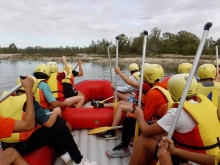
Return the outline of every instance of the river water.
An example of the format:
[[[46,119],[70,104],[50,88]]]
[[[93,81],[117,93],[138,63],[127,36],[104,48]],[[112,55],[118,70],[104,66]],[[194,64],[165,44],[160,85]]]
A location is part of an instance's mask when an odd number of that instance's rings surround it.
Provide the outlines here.
[[[32,74],[34,70],[37,65],[45,62],[39,61],[16,61],[4,60],[0,60],[0,74],[1,78],[0,85],[0,93],[1,93],[5,90],[9,90],[15,86],[16,85],[16,81],[19,76],[19,75],[26,74],[32,75]],[[77,83],[84,80],[91,79],[102,79],[111,80],[109,65],[109,64],[104,63],[84,62],[83,63],[84,76],[75,78],[75,83]],[[165,76],[167,75],[176,74],[177,72],[177,67],[179,67],[175,64],[172,64],[168,65],[160,65],[164,68]],[[123,65],[119,65],[120,68],[123,72],[124,73],[129,76],[130,74],[128,67],[129,64],[125,64]],[[124,83],[122,79],[118,75],[118,83],[119,85],[123,85]],[[114,82],[115,80],[115,74],[113,66],[112,68],[112,78]],[[59,70],[62,70],[63,67],[61,63],[58,64]],[[74,63],[75,62],[71,63],[74,69],[77,64],[76,62]],[[114,66],[113,62],[111,65]],[[78,69],[77,67],[76,72]]]

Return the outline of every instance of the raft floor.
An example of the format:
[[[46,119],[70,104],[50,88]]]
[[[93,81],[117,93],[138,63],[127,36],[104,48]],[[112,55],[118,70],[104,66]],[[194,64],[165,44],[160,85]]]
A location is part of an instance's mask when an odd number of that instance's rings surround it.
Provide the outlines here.
[[[83,154],[84,158],[98,162],[98,165],[127,165],[129,164],[127,159],[129,159],[129,157],[121,158],[110,158],[106,155],[106,151],[112,149],[121,142],[118,138],[115,140],[102,140],[98,139],[97,135],[88,135],[88,129],[85,129],[81,130],[75,130],[73,131],[75,135],[73,137],[77,145],[80,149],[81,153]],[[54,165],[65,165],[65,164],[59,157],[57,158],[56,159]],[[133,148],[129,146],[130,154]],[[118,132],[118,135],[122,134],[121,133],[120,129]],[[72,165],[72,162],[68,164],[68,165]]]

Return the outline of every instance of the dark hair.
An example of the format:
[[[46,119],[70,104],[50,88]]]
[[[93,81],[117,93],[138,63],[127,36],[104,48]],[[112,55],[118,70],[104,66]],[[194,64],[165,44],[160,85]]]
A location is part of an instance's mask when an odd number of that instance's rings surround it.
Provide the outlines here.
[[[140,71],[138,70],[134,70],[129,73],[133,74],[135,74],[133,73]]]
[[[50,77],[44,73],[40,72],[35,72],[33,73],[34,77],[36,77],[38,79],[48,79]]]

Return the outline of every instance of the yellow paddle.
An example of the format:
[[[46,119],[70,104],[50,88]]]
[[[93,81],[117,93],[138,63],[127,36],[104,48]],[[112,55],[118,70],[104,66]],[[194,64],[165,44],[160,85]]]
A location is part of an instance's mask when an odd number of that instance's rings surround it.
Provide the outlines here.
[[[120,126],[108,127],[108,126],[96,128],[92,129],[88,131],[88,135],[93,134],[95,134],[107,131],[109,130],[118,129],[122,128],[123,126],[122,125]],[[149,121],[146,123],[154,123],[158,120],[154,120],[153,121]]]

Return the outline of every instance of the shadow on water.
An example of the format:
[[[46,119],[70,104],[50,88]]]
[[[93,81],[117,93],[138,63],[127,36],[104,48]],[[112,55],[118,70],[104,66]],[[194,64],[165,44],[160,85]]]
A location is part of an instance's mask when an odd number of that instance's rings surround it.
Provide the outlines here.
[[[32,75],[34,70],[37,65],[45,62],[37,61],[18,61],[0,60],[0,73],[1,77],[0,88],[0,93],[1,93],[5,90],[9,90],[15,86],[17,78],[20,76],[18,75],[27,74]],[[83,62],[83,64],[84,76],[75,78],[75,83],[77,83],[84,80],[91,79],[105,79],[111,81],[110,75],[109,64],[107,63],[99,63]],[[164,67],[165,76],[175,74],[177,73],[177,67],[179,67],[175,64],[171,64],[167,65],[162,65],[163,69]],[[119,67],[123,72],[124,73],[129,76],[130,74],[128,67],[129,63],[128,65],[127,63],[122,65],[120,63]],[[113,81],[115,81],[115,77],[114,66],[116,65],[112,63],[112,75]],[[124,85],[124,81],[118,75],[118,84],[120,85]],[[63,68],[63,66],[60,62],[58,65],[60,72]],[[78,64],[75,62],[70,63],[72,64],[73,68]],[[76,71],[78,71],[78,68],[76,68]]]

